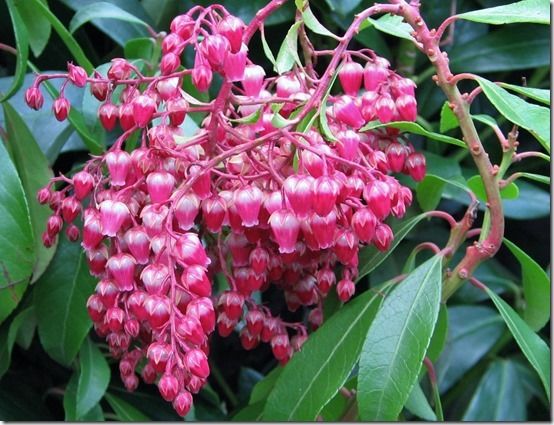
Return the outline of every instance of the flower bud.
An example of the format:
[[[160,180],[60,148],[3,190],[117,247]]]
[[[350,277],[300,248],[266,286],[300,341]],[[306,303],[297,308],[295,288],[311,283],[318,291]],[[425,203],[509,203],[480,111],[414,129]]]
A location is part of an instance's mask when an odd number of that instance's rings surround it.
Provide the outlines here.
[[[147,126],[157,108],[156,102],[148,95],[143,94],[135,98],[132,103],[133,107],[134,120],[137,126],[143,128]]]
[[[173,175],[169,173],[164,171],[158,172],[153,172],[148,175],[146,179],[148,193],[153,203],[162,203],[166,202],[169,198],[173,190],[175,183],[175,179]]]
[[[194,26],[194,22],[192,18],[187,15],[179,15],[175,17],[172,21],[170,25],[170,29],[172,33],[176,33],[185,41],[189,39],[192,33]]]
[[[241,47],[244,28],[244,22],[240,18],[230,15],[228,15],[218,23],[217,30],[220,34],[224,36],[229,42],[230,48],[232,53],[235,53],[239,51]]]
[[[68,78],[75,86],[80,87],[85,87],[87,80],[87,74],[83,67],[72,65],[74,64],[68,63]]]
[[[32,86],[26,90],[25,95],[25,101],[30,108],[37,110],[41,109],[44,102],[44,98],[39,88],[34,86]]]
[[[179,382],[176,377],[169,373],[164,373],[160,379],[158,383],[158,388],[162,396],[165,400],[169,402],[173,401],[176,397],[180,390]]]
[[[361,114],[359,109],[356,105],[351,97],[345,95],[340,97],[333,105],[333,111],[336,118],[339,122],[343,123],[352,127],[358,129],[364,125],[365,121]]]
[[[115,126],[117,122],[119,111],[117,107],[113,103],[107,102],[102,104],[98,110],[98,114],[100,121],[102,125],[107,131],[111,131]]]
[[[193,403],[193,399],[191,393],[185,390],[181,390],[178,394],[173,401],[172,405],[175,410],[179,416],[183,417],[187,415],[191,408]]]
[[[185,367],[193,374],[200,378],[204,379],[208,377],[210,372],[207,358],[206,354],[202,351],[198,349],[191,349],[185,354],[184,361]]]
[[[53,111],[55,116],[58,121],[63,121],[67,118],[71,106],[69,101],[64,97],[60,97],[53,102]]]
[[[281,209],[271,214],[269,221],[270,226],[275,240],[279,246],[279,253],[291,253],[295,251],[295,247],[300,228],[300,223],[293,213],[285,209]]]
[[[76,173],[73,177],[73,185],[76,198],[81,201],[87,197],[90,193],[94,185],[94,179],[91,174],[85,171],[81,171]]]
[[[387,251],[393,239],[393,234],[391,228],[387,225],[383,223],[377,225],[373,242],[377,249],[381,251]]]
[[[200,49],[204,58],[206,58],[212,69],[217,71],[223,68],[226,57],[230,49],[230,44],[227,38],[219,34],[210,35],[205,38],[200,45]]]
[[[424,155],[420,153],[411,153],[407,159],[405,164],[405,168],[408,173],[414,180],[419,182],[425,177],[426,171],[426,160]]]
[[[348,95],[352,96],[356,96],[361,86],[364,72],[363,66],[358,63],[350,61],[343,64],[338,74],[339,80],[344,91]]]
[[[136,261],[130,254],[120,253],[109,258],[106,265],[108,271],[121,291],[131,291],[134,287],[134,276]]]
[[[258,65],[250,64],[245,67],[244,74],[242,81],[242,85],[246,95],[249,96],[255,97],[259,95],[263,85],[265,74],[264,69]]]
[[[355,285],[353,281],[351,280],[347,278],[348,279],[343,279],[337,283],[337,294],[339,298],[342,302],[346,302],[354,295],[355,291]]]

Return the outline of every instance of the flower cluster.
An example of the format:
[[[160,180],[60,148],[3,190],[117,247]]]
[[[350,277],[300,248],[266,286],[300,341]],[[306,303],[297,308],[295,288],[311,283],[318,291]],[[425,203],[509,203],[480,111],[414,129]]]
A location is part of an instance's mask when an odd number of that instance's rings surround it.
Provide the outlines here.
[[[100,281],[86,304],[97,334],[106,338],[113,356],[120,359],[119,367],[124,386],[133,391],[139,383],[138,371],[145,383],[157,383],[160,393],[183,416],[190,410],[193,395],[203,387],[209,375],[209,336],[216,328],[223,337],[238,329],[244,349],[252,349],[260,343],[269,343],[276,359],[285,364],[307,339],[306,323],[287,323],[267,308],[256,303],[253,294],[274,285],[282,289],[287,306],[292,312],[303,306],[310,310],[306,321],[315,329],[323,322],[322,301],[333,288],[344,303],[354,295],[360,246],[373,245],[380,250],[387,250],[394,236],[386,221],[390,215],[401,219],[412,200],[411,191],[392,176],[403,172],[419,182],[425,175],[425,158],[392,129],[363,130],[370,121],[416,120],[415,84],[392,71],[387,61],[366,50],[342,54],[338,77],[342,93],[330,94],[331,68],[318,76],[313,69],[296,68],[279,76],[267,77],[265,69],[249,60],[247,44],[257,25],[248,26],[217,4],[206,8],[196,7],[171,21],[171,32],[163,38],[159,75],[146,78],[138,67],[123,59],[114,59],[106,77],[97,72],[89,77],[81,67],[70,64],[63,75],[40,75],[26,94],[27,105],[38,110],[43,102],[39,84],[46,79],[60,77],[78,87],[90,86],[91,93],[99,100],[98,117],[103,127],[110,132],[119,124],[123,132],[106,154],[92,158],[73,177],[58,176],[37,194],[40,203],[49,204],[54,214],[49,218],[42,242],[50,247],[64,226],[68,240],[79,240],[81,231],[74,221],[82,215],[82,246],[86,253],[91,273]],[[183,78],[189,78],[200,93],[209,90],[216,74],[222,82],[218,94],[211,102],[202,102],[183,90]],[[71,106],[62,93],[52,106],[56,119],[66,120]],[[185,135],[183,124],[189,113],[203,116],[199,130]],[[230,288],[219,294],[211,294],[215,274],[225,277]],[[195,51],[194,67],[185,69],[180,61],[187,47]],[[139,133],[140,147],[131,149],[125,144],[133,134]]]

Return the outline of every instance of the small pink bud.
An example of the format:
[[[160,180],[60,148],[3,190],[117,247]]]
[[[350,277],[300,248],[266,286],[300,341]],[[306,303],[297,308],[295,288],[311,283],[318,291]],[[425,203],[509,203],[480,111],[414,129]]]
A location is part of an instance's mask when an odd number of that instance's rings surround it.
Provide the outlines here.
[[[178,69],[181,63],[179,56],[172,52],[168,52],[162,56],[160,64],[160,70],[162,75],[168,75],[172,73]]]
[[[387,161],[392,172],[399,173],[404,169],[405,162],[408,155],[408,151],[406,147],[400,143],[395,142],[388,145],[385,151],[387,157]]]
[[[136,261],[130,254],[120,253],[109,258],[107,262],[106,267],[121,291],[131,291],[134,287],[134,276]]]
[[[188,305],[187,304],[186,314],[193,316],[199,319],[203,329],[205,333],[210,334],[214,329],[216,320],[212,302],[209,298],[203,297],[192,299]]]
[[[78,216],[81,211],[81,205],[75,197],[67,197],[62,201],[61,206],[62,215],[63,219],[66,223],[70,223]]]
[[[194,26],[194,22],[192,18],[187,15],[183,14],[184,15],[179,15],[175,17],[172,21],[170,25],[171,32],[178,34],[184,41],[188,40],[192,34]]]
[[[375,180],[367,185],[363,192],[363,196],[368,206],[378,219],[381,220],[385,219],[390,214],[391,206],[391,191],[389,186],[386,182]]]
[[[214,196],[216,197],[209,198],[202,201],[202,213],[206,227],[210,232],[215,233],[219,232],[221,228],[227,210],[225,202],[220,196]]]
[[[148,192],[153,203],[162,203],[166,202],[169,198],[173,190],[175,183],[175,179],[173,175],[169,173],[164,171],[158,172],[153,172],[148,175],[146,179],[147,186]]]
[[[278,97],[287,98],[295,94],[300,92],[302,90],[300,82],[292,73],[287,75],[283,75],[277,78],[276,83],[276,92]]]
[[[200,201],[198,197],[193,193],[189,193],[180,197],[175,205],[174,209],[174,213],[180,228],[185,231],[190,230],[194,225],[195,218],[198,214],[200,206]]]
[[[332,286],[336,283],[336,278],[334,273],[328,265],[322,269],[318,270],[315,277],[316,277],[317,285],[319,289],[323,294],[327,294]]]
[[[176,397],[180,390],[179,382],[176,377],[168,373],[164,373],[160,379],[158,383],[158,388],[162,396],[165,400],[169,402],[173,401]]]
[[[58,121],[63,121],[67,118],[71,106],[69,101],[64,97],[59,97],[61,98],[56,99],[53,104],[53,111],[55,116]]]
[[[351,97],[344,95],[339,98],[333,105],[333,111],[336,118],[339,122],[343,123],[352,127],[358,129],[364,125],[365,121],[361,114],[360,110],[356,105],[354,101]]]
[[[193,349],[188,351],[185,355],[184,360],[185,367],[193,374],[200,378],[204,379],[209,376],[210,371],[206,354],[201,350],[197,349]]]
[[[90,193],[94,185],[94,179],[91,174],[85,171],[80,171],[73,176],[73,184],[74,188],[75,196],[78,200],[82,200],[86,198]]]
[[[174,399],[172,405],[175,410],[179,416],[183,417],[187,415],[191,408],[193,403],[193,399],[191,393],[183,389]]]
[[[207,256],[204,248],[197,235],[189,232],[182,235],[177,241],[175,245],[175,256],[188,265],[199,265],[203,267],[206,267],[212,262]]]
[[[94,322],[98,322],[102,321],[106,310],[103,303],[98,295],[93,294],[88,298],[87,303],[87,310],[90,317]]]
[[[369,208],[362,208],[357,211],[353,214],[351,221],[352,228],[354,232],[361,242],[367,243],[371,242],[375,233],[376,226],[377,224],[377,220],[375,216]]]
[[[111,151],[106,154],[104,158],[109,172],[110,173],[111,183],[112,186],[125,186],[126,179],[131,167],[131,156],[126,151],[120,150]]]
[[[319,216],[323,217],[328,215],[332,211],[335,206],[338,194],[339,194],[339,186],[333,178],[326,176],[316,178],[313,184],[313,209]]]
[[[32,86],[26,90],[25,95],[25,101],[30,108],[37,110],[41,109],[44,102],[44,98],[39,88],[34,86]]]
[[[47,223],[47,231],[50,236],[54,236],[58,234],[61,230],[63,226],[63,219],[58,215],[53,215],[48,218]]]
[[[365,121],[368,122],[376,119],[376,114],[375,105],[380,96],[377,92],[369,91],[364,93],[361,97],[361,113]]]
[[[235,53],[231,53],[227,54],[224,64],[224,73],[227,80],[231,82],[243,81],[246,64],[247,52],[247,48],[244,44],[241,49]]]
[[[280,361],[286,359],[290,354],[289,352],[291,348],[290,345],[290,341],[287,334],[281,334],[274,336],[271,340],[271,345],[272,351],[276,359]]]
[[[410,176],[416,181],[421,181],[425,177],[426,171],[426,160],[424,155],[420,153],[411,153],[405,162],[405,167]]]
[[[166,205],[154,205],[150,204],[150,205],[145,206],[141,212],[140,216],[143,225],[149,237],[152,238],[158,235],[162,232],[169,210]]]
[[[72,65],[74,64],[68,63],[68,78],[75,86],[80,87],[85,87],[87,80],[87,74],[83,67]]]
[[[361,86],[364,73],[363,67],[358,63],[350,61],[343,64],[338,74],[339,79],[344,92],[348,95],[352,96],[356,96]]]
[[[195,317],[190,315],[186,315],[177,323],[176,330],[177,335],[179,336],[189,343],[193,344],[198,346],[201,345],[205,338],[205,334],[201,324],[199,320]]]
[[[127,231],[124,237],[125,241],[129,250],[133,256],[136,260],[138,264],[146,264],[149,262],[150,248],[150,241],[146,231],[142,226],[138,226],[132,228]]]
[[[383,223],[377,225],[373,242],[377,249],[381,251],[387,251],[393,239],[393,234],[391,228],[387,225]]]
[[[108,83],[102,82],[92,82],[90,85],[90,89],[91,93],[95,98],[101,102],[106,100],[109,88]],[[94,79],[103,79],[102,75],[96,71],[94,71]]]
[[[166,265],[159,263],[153,263],[144,268],[140,276],[146,290],[149,294],[160,295],[166,295],[170,286],[170,279],[168,267]]]
[[[244,77],[242,81],[242,85],[246,95],[255,97],[259,95],[263,85],[265,74],[264,69],[258,65],[250,64],[245,67],[244,73]]]
[[[101,224],[100,215],[96,212],[93,214],[87,215],[84,220],[83,231],[83,239],[82,246],[87,250],[91,250],[97,247],[103,238],[102,228]]]
[[[219,70],[223,68],[227,54],[230,50],[230,44],[227,38],[219,34],[210,35],[205,38],[200,45],[200,49],[203,55],[211,66],[213,70]]]
[[[222,309],[229,319],[234,321],[239,320],[242,315],[243,310],[244,298],[241,294],[233,291],[224,291],[220,296],[218,300],[218,309]]]
[[[341,230],[337,235],[335,244],[333,249],[338,259],[342,264],[347,265],[357,265],[358,243],[358,239],[352,231],[348,230]]]
[[[43,205],[47,204],[50,200],[51,194],[49,187],[42,187],[37,193],[36,197],[39,204]]]
[[[176,54],[178,57],[183,52],[185,45],[180,35],[175,33],[170,33],[163,38],[162,45],[162,54],[171,53],[169,52]]]
[[[153,115],[157,108],[156,102],[149,96],[144,94],[135,98],[132,103],[133,107],[134,120],[137,125],[142,128],[146,127],[152,118]]]
[[[152,328],[157,329],[162,328],[168,321],[170,317],[171,307],[169,299],[164,296],[150,295],[145,298],[144,305],[148,321],[152,327]]]
[[[116,303],[117,296],[120,292],[119,289],[112,279],[103,279],[96,285],[95,291],[100,298],[105,307],[114,307]]]
[[[90,273],[94,276],[99,277],[103,277],[105,272],[105,265],[106,267],[108,253],[105,245],[100,245],[98,248],[87,252],[87,262],[89,267]]]
[[[184,122],[189,105],[187,101],[183,98],[179,97],[174,98],[170,99],[166,102],[166,109],[168,113],[170,120],[172,126],[179,126]]]
[[[336,222],[336,215],[334,211],[331,211],[329,214],[323,217],[316,214],[312,215],[309,221],[309,223],[313,232],[316,243],[317,242],[319,249],[325,249],[329,248],[333,246],[335,240]]]
[[[417,115],[417,105],[415,97],[406,94],[396,98],[395,102],[396,108],[402,119],[406,121],[416,121]]]
[[[233,196],[234,204],[240,217],[241,217],[243,226],[248,227],[256,226],[259,222],[258,218],[262,202],[263,202],[263,193],[257,186],[247,186],[235,191]]]
[[[352,130],[345,130],[347,131],[342,131],[337,135],[338,141],[336,145],[338,153],[341,157],[350,161],[356,160],[359,156],[358,150],[360,141],[360,137],[357,133]]]
[[[123,323],[125,316],[125,312],[121,309],[117,307],[112,307],[107,310],[104,318],[104,322],[112,332],[120,332],[123,328]]]
[[[185,269],[181,277],[181,280],[185,289],[192,294],[201,297],[210,297],[212,292],[211,283],[208,278],[205,270],[203,266],[197,265],[191,265]]]
[[[258,336],[261,334],[264,324],[265,315],[261,311],[257,310],[251,310],[245,315],[245,320],[248,330],[252,336]]]
[[[387,123],[392,121],[396,113],[396,105],[392,99],[388,94],[380,96],[375,105],[375,109],[378,120],[382,123]]]
[[[240,332],[239,336],[241,343],[242,347],[246,350],[251,350],[258,346],[260,341],[259,336],[260,335],[252,335],[248,328],[243,328]]]
[[[115,126],[117,122],[119,111],[117,107],[113,103],[107,102],[102,104],[98,110],[98,114],[100,121],[102,125],[106,130],[111,131]]]
[[[170,345],[162,342],[155,342],[150,344],[147,350],[147,357],[150,361],[150,365],[154,368],[157,373],[164,373],[166,365],[172,354],[171,347]]]
[[[134,113],[133,108],[133,103],[124,103],[119,106],[119,120],[121,128],[126,131],[132,128],[136,125]]]
[[[355,284],[349,279],[343,279],[337,283],[337,294],[339,298],[342,302],[346,302],[354,295],[355,291]]]
[[[217,30],[220,34],[224,36],[229,41],[231,52],[234,53],[238,52],[241,48],[243,32],[245,27],[244,23],[240,18],[230,15],[228,15],[218,23]]]
[[[275,240],[279,246],[279,253],[291,253],[295,251],[295,247],[300,228],[300,223],[294,214],[288,210],[282,209],[271,214],[269,221]]]
[[[366,90],[370,91],[374,91],[379,88],[382,83],[385,82],[388,76],[388,70],[378,64],[368,62],[364,70],[364,85]]]
[[[306,218],[309,214],[311,212],[314,198],[313,185],[314,180],[311,176],[291,175],[283,182],[283,188],[287,199],[298,218]]]
[[[249,257],[249,261],[250,265],[256,274],[261,274],[265,272],[267,268],[269,261],[270,256],[267,250],[261,247],[258,247],[251,251]]]
[[[202,64],[200,65],[195,65],[192,71],[192,81],[195,87],[201,92],[207,91],[212,81],[213,75],[211,69],[207,66]]]
[[[143,291],[138,290],[132,292],[127,299],[126,305],[129,310],[138,320],[142,321],[147,319],[147,314],[145,309],[144,304],[148,295]]]

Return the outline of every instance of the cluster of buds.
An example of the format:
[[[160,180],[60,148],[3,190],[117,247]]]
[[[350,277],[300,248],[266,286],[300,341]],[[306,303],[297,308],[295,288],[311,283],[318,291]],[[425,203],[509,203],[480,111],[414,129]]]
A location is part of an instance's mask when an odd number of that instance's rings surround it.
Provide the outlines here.
[[[92,158],[72,177],[58,176],[37,194],[40,204],[50,204],[53,214],[48,221],[42,242],[50,247],[66,223],[65,232],[71,241],[81,238],[81,231],[75,222],[80,214],[82,225],[82,245],[91,271],[100,280],[87,305],[97,334],[106,338],[113,356],[118,359],[122,381],[130,391],[139,385],[138,373],[146,383],[157,383],[161,396],[184,416],[192,406],[192,398],[208,380],[209,335],[216,329],[224,337],[236,330],[245,349],[252,349],[260,343],[269,343],[275,357],[283,365],[306,342],[308,326],[315,330],[323,320],[322,301],[333,288],[343,303],[355,294],[359,250],[365,244],[387,251],[394,236],[386,221],[391,216],[401,218],[412,200],[411,190],[398,182],[394,173],[406,173],[419,182],[425,175],[425,158],[392,128],[367,131],[362,128],[371,121],[416,120],[415,86],[370,51],[342,53],[338,77],[343,94],[331,95],[328,70],[320,78],[313,70],[298,68],[276,77],[267,77],[263,68],[248,59],[247,43],[263,17],[261,13],[249,27],[221,6],[197,7],[173,19],[170,33],[163,38],[159,75],[150,78],[124,59],[114,59],[106,77],[97,72],[88,77],[82,68],[69,64],[67,73],[40,75],[26,93],[26,103],[38,110],[43,104],[40,82],[57,77],[78,87],[90,86],[91,93],[101,102],[97,115],[105,129],[112,132],[118,123],[123,133],[105,154]],[[257,304],[252,294],[265,291],[271,284],[282,289],[288,310],[306,309],[306,323],[287,323],[266,307]],[[201,102],[182,89],[183,79],[189,77],[200,92],[208,90],[215,72],[224,81],[215,100]],[[188,113],[205,115],[196,134],[185,134],[183,124]],[[54,103],[56,119],[66,119],[71,105],[62,94]],[[185,48],[191,46],[196,54],[193,69],[182,68],[181,58]],[[216,273],[226,278],[229,288],[221,294],[211,294]],[[134,132],[139,134],[140,147],[124,150],[126,142]]]

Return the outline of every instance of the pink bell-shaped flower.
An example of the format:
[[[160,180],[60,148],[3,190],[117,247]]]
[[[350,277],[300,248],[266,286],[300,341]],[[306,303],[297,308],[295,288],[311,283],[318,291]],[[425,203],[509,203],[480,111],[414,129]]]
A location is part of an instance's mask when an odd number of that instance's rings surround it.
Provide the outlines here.
[[[300,228],[300,223],[294,214],[290,210],[282,209],[271,214],[269,221],[275,240],[279,246],[279,253],[290,253],[294,252]]]
[[[130,213],[128,207],[122,202],[110,200],[109,199],[101,202],[99,206],[102,234],[113,238],[121,228],[125,221],[130,218]]]
[[[133,256],[124,253],[120,253],[110,257],[107,262],[106,267],[108,271],[121,291],[129,291],[134,289],[134,276],[136,261]]]

